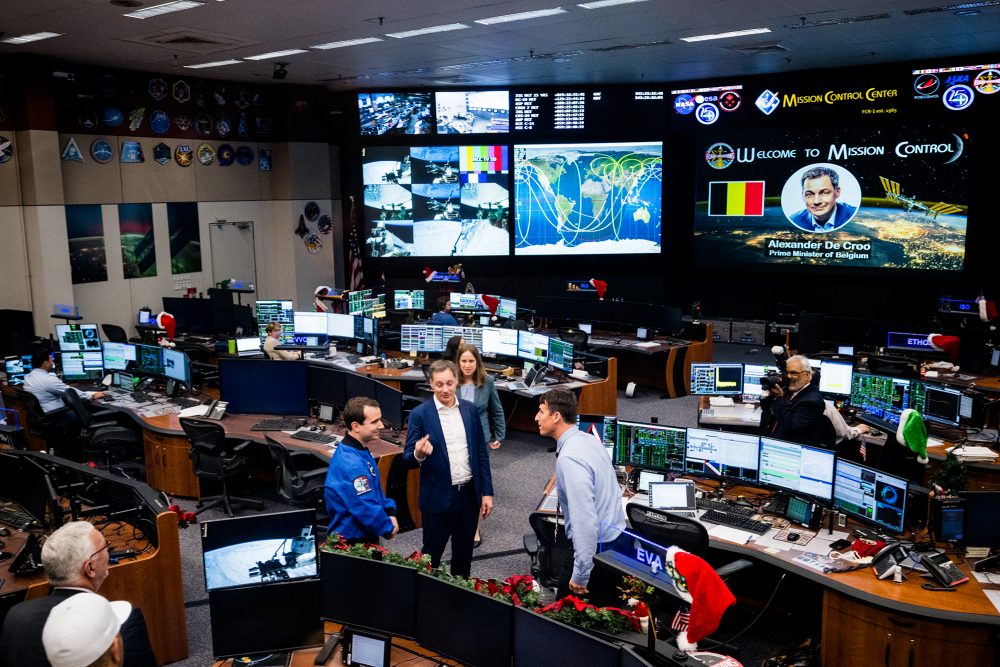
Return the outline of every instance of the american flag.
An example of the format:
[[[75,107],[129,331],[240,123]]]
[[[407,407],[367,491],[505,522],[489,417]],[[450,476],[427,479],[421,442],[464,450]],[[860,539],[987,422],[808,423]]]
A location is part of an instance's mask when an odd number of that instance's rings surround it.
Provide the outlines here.
[[[353,291],[362,289],[364,285],[364,279],[361,249],[357,231],[357,216],[356,205],[354,196],[350,196],[350,201],[351,205],[350,210],[349,223],[350,227],[349,244],[349,290]]]
[[[866,462],[867,451],[866,444],[866,439],[863,434],[860,438],[859,452],[862,462]]]
[[[675,614],[670,627],[678,632],[682,632],[687,630],[689,625],[690,617],[689,611],[679,610]]]

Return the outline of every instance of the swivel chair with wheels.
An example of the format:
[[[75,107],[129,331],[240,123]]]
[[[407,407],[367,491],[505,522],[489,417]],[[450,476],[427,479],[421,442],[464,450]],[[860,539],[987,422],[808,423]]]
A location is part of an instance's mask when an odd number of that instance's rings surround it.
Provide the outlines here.
[[[305,451],[291,451],[268,436],[266,443],[270,455],[276,467],[277,490],[280,497],[294,505],[305,506],[318,506],[323,497],[325,477],[328,469],[328,463],[311,452]]]
[[[64,403],[76,416],[81,426],[79,437],[82,443],[82,452],[84,459],[99,461],[106,468],[122,468],[114,465],[129,459],[135,460],[141,456],[143,449],[143,439],[140,430],[122,425],[120,419],[123,413],[110,410],[103,410],[93,413],[86,409],[77,391],[66,391],[63,396]],[[136,465],[135,472],[140,467]]]
[[[122,343],[128,343],[128,337],[125,329],[117,325],[107,323],[103,323],[101,326],[105,336],[109,342]]]
[[[573,545],[566,534],[563,517],[547,512],[533,512],[529,517],[529,524],[534,532],[523,535],[523,544],[531,559],[531,574],[545,588],[557,588],[559,584],[559,574],[564,563],[573,561]]]
[[[567,342],[573,345],[575,350],[587,351],[588,347],[589,336],[587,332],[576,328],[560,328],[558,331],[558,336],[560,340]]]
[[[15,394],[27,413],[26,425],[28,433],[40,438],[44,441],[46,449],[66,458],[73,458],[73,430],[66,421],[72,418],[70,409],[65,407],[49,412],[44,412],[38,398],[32,393],[20,388],[14,388]]]
[[[189,453],[195,475],[204,480],[221,482],[222,492],[219,496],[199,497],[196,514],[200,514],[210,508],[222,505],[229,517],[234,516],[233,506],[246,506],[259,510],[263,509],[263,502],[253,499],[230,496],[227,482],[243,473],[249,460],[240,453],[251,444],[248,440],[240,441],[227,437],[221,424],[214,421],[185,418],[179,419],[182,428],[191,441],[191,449]]]

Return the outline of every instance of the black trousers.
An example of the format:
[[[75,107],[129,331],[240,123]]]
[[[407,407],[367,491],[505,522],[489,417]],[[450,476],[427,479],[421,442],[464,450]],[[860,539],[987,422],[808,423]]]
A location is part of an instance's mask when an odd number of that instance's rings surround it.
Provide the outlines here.
[[[591,576],[587,586],[589,592],[585,597],[593,604],[597,606],[611,606],[622,607],[622,602],[619,597],[618,587],[623,575],[595,564],[591,572]],[[633,550],[634,539],[623,531],[616,539],[606,543],[598,544],[597,553],[607,550],[628,554]],[[574,567],[574,561],[572,555],[561,566],[556,597],[561,598],[571,593],[569,586]]]
[[[423,539],[423,553],[430,555],[433,568],[439,566],[446,546],[450,538],[452,548],[451,575],[468,577],[471,572],[471,565],[474,537],[481,505],[477,499],[473,483],[469,482],[463,485],[451,487],[451,497],[449,507],[445,512],[422,514]]]

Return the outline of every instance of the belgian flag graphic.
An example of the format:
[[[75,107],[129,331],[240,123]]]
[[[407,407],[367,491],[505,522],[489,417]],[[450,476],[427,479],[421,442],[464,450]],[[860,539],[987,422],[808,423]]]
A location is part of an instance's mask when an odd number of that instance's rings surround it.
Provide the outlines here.
[[[763,216],[764,208],[764,181],[730,181],[726,182],[709,182],[709,195],[708,212],[709,216]]]

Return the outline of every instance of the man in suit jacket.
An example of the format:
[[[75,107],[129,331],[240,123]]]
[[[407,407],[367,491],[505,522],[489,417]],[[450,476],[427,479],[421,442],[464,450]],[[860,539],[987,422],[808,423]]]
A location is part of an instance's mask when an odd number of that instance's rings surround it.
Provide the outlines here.
[[[832,426],[824,413],[825,403],[817,387],[811,382],[812,372],[808,359],[800,354],[789,358],[786,363],[787,387],[774,386],[761,401],[761,435],[814,446],[833,445],[825,442],[828,434],[833,432]]]
[[[42,548],[42,563],[53,589],[48,596],[24,601],[12,607],[5,619],[0,637],[0,667],[49,667],[42,640],[42,631],[50,612],[55,606],[76,594],[89,591],[96,593],[108,576],[109,560],[109,545],[102,534],[88,522],[78,521],[67,523],[49,536]],[[157,663],[151,647],[144,618],[140,610],[135,607],[121,628],[124,647],[125,664],[134,667],[155,667]]]
[[[795,213],[790,218],[793,224],[807,231],[829,231],[838,229],[847,223],[856,213],[857,208],[838,201],[841,191],[839,184],[839,175],[835,169],[823,166],[817,166],[806,171],[801,178],[802,192],[805,209]]]
[[[451,574],[470,576],[474,536],[479,514],[485,519],[491,514],[493,506],[493,490],[488,451],[475,404],[457,399],[458,370],[453,363],[441,359],[431,364],[428,374],[434,397],[411,411],[403,460],[408,467],[420,467],[419,507],[422,513],[423,533],[423,551],[431,556],[433,566],[438,567],[449,538],[452,545]]]

